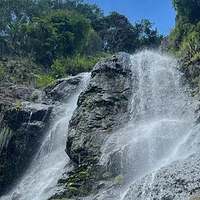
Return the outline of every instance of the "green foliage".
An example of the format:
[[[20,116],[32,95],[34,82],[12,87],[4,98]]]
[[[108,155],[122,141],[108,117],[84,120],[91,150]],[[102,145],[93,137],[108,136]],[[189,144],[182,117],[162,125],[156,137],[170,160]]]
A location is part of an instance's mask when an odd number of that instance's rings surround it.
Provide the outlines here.
[[[96,56],[101,52],[103,51],[103,42],[96,32],[92,29],[91,28],[89,35],[85,44],[83,47],[81,54],[83,55]]]
[[[114,180],[114,181],[118,183],[119,182],[121,181],[122,177],[122,175],[119,175],[115,177]]]
[[[83,182],[87,180],[89,177],[88,176],[88,172],[86,171],[82,171],[77,174],[75,174],[71,175],[69,181],[75,183],[79,182]]]
[[[4,80],[5,80],[5,76],[7,73],[8,72],[5,66],[1,61],[0,64],[0,82]]]
[[[116,12],[111,12],[108,16],[104,16],[103,11],[95,4],[90,4],[86,3],[82,0],[14,0],[1,0],[0,7],[1,16],[0,21],[0,60],[4,61],[9,59],[9,62],[0,62],[0,82],[8,81],[17,84],[21,84],[30,85],[38,87],[43,87],[57,78],[65,77],[68,75],[75,75],[81,72],[90,71],[97,62],[107,53],[112,53],[120,51],[125,51],[131,53],[144,46],[152,47],[157,46],[160,42],[161,36],[157,34],[157,29],[153,30],[152,25],[148,20],[144,20],[133,25],[128,21],[127,17]]]
[[[55,79],[51,76],[47,74],[39,74],[38,76],[37,74],[37,79],[35,81],[34,86],[37,88],[44,88],[49,84],[55,81]]]
[[[12,130],[7,126],[6,126],[1,129],[0,130],[0,150],[1,150],[3,146],[4,148],[4,145],[7,145],[9,140],[10,140],[13,134]]]
[[[179,52],[180,56],[186,56],[191,60],[192,58],[197,56],[198,53],[199,55],[200,47],[200,34],[197,32],[195,31],[191,33],[184,37],[182,43],[181,41]]]
[[[183,57],[187,57],[189,61],[191,60],[193,61],[197,59],[199,54],[200,48],[199,40],[200,38],[200,11],[199,13],[200,7],[200,1],[198,0],[172,0],[172,3],[174,7],[177,12],[176,22],[176,26],[170,33],[169,39],[172,47],[172,52],[179,56]]]
[[[20,110],[22,105],[21,102],[22,101],[17,101],[13,104],[14,106],[17,110]]]
[[[95,27],[95,29],[102,40],[103,41],[104,49],[105,52],[112,52],[110,53],[121,51],[131,52],[135,51],[136,47],[136,41],[135,39],[137,36],[132,25],[125,16],[120,14],[116,12],[112,12],[107,16],[101,19],[98,26]]]
[[[55,78],[50,75],[50,74],[42,72],[41,66],[36,65],[34,62],[28,59],[24,59],[18,58],[19,59],[11,60],[4,64],[1,61],[0,64],[0,83],[3,82],[10,82],[16,84],[31,85],[37,88],[42,88],[46,86],[50,83],[56,80],[55,79]],[[38,97],[37,96],[37,93],[36,92],[34,98]]]
[[[154,48],[154,47],[158,47],[163,39],[163,35],[159,35],[157,29],[153,29],[153,25],[149,20],[145,19],[140,21],[139,21],[135,23],[135,27],[134,28],[138,35],[138,44],[137,48],[149,47]]]
[[[23,24],[28,24],[31,20],[32,22],[33,17],[37,17],[41,15],[41,11],[38,4],[37,5],[36,1],[30,0],[1,0],[0,7],[1,18],[0,19],[0,56],[10,56],[14,57],[21,56],[24,52],[24,41],[25,37],[20,30],[20,26]]]
[[[87,19],[88,19],[92,26],[93,27],[95,26],[99,19],[103,18],[104,16],[103,12],[99,7],[97,4],[91,4],[93,5],[86,3],[80,3],[76,6],[75,10],[81,14]]]
[[[102,46],[103,44],[105,52],[116,52],[121,51],[134,52],[138,46],[138,36],[139,32],[128,20],[125,16],[115,12],[109,13],[111,14],[105,17],[102,10],[95,4],[90,4],[86,3],[82,0],[65,0],[61,1],[51,0],[2,0],[0,6],[1,17],[0,22],[0,57],[7,56],[22,57],[33,57],[43,65],[50,66],[54,60],[62,56],[74,55],[80,53],[86,55],[96,55],[97,52],[103,51]],[[153,37],[157,34],[157,30],[152,30],[148,33],[146,32],[149,38],[147,43],[145,39],[145,45],[154,42],[159,42],[159,37]],[[90,25],[95,31],[89,34]],[[151,28],[152,28],[150,24],[146,23],[142,24]],[[80,50],[84,47],[83,51]]]
[[[62,58],[56,60],[51,67],[53,77],[57,78],[61,78],[65,76],[66,72],[66,67],[67,63],[65,58],[64,57],[60,57]]]
[[[136,23],[135,26],[132,25],[127,18],[127,17],[116,12],[112,12],[107,16],[101,19],[100,20],[98,24],[95,28],[95,29],[102,40],[104,45],[104,51],[113,53],[114,52],[124,51],[127,52],[132,53],[138,49],[138,48],[154,46],[155,47],[159,45],[163,37],[159,35],[156,29],[154,31],[152,28],[153,24],[148,20],[140,20],[142,21]]]
[[[53,60],[54,60],[61,56],[66,56],[76,54],[81,52],[83,46],[88,36],[90,28],[90,25],[86,19],[82,17],[79,13],[75,12],[67,12],[57,11],[59,12],[54,12],[43,19],[39,18],[35,18],[34,22],[30,24],[27,28],[26,34],[30,39],[30,44],[32,47],[32,52],[36,55],[36,59],[42,63],[47,65],[48,64],[52,64]]]
[[[102,175],[103,179],[108,180],[111,176],[112,175],[108,172],[106,172]]]
[[[0,73],[4,74],[2,75],[4,76],[0,78],[0,82],[10,82],[16,84],[33,85],[34,82],[36,78],[37,74],[41,73],[41,68],[35,64],[32,60],[28,59],[25,59],[20,58],[16,59],[10,60],[6,63],[0,63]]]
[[[77,197],[75,196],[80,195],[80,189],[79,189],[75,187],[70,187],[68,188],[69,192],[67,193],[69,193],[71,197]]]
[[[37,99],[38,101],[39,95],[38,91],[34,91],[34,92],[31,96],[31,101],[35,102]]]
[[[177,12],[176,21],[176,25],[174,29],[170,33],[169,40],[171,44],[171,53],[178,57],[181,57],[183,62],[182,65],[182,71],[184,72],[185,76],[191,85],[194,90],[194,93],[199,92],[200,85],[199,70],[197,66],[200,60],[200,11],[199,13],[200,7],[200,0],[173,0],[172,2],[174,7]]]
[[[67,75],[65,74],[72,75],[77,75],[78,73],[90,71],[94,66],[101,58],[101,56],[97,57],[93,57],[83,56],[78,55],[74,57],[68,57],[66,58],[62,57],[56,60],[51,67],[53,77],[58,78],[64,77]]]
[[[185,37],[195,29],[195,26],[191,24],[187,23],[181,26],[177,26],[173,29],[171,31],[169,37],[170,43],[174,51],[178,51],[180,47],[182,41],[184,37]]]
[[[170,42],[172,46],[172,52],[174,52],[174,54],[180,57],[187,57],[188,61],[194,61],[198,59],[200,50],[200,21],[196,26],[192,24],[187,23],[182,25],[182,26],[177,25],[171,32],[169,38]]]
[[[200,22],[200,11],[199,13],[200,7],[200,1],[198,0],[172,0],[172,3],[176,11],[177,11],[179,23],[180,22],[196,24],[199,20]]]
[[[200,60],[200,52],[199,51],[195,53],[191,59],[192,62],[195,62]]]

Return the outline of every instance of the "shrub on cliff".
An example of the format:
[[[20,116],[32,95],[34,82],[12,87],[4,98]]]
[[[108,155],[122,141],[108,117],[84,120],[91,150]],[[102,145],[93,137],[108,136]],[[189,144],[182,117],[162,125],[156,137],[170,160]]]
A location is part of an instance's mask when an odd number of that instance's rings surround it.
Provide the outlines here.
[[[197,59],[200,51],[200,11],[199,13],[200,7],[200,1],[198,0],[173,0],[172,3],[174,7],[177,12],[176,22],[176,26],[175,27],[170,33],[169,39],[172,47],[172,52],[176,55],[182,57],[187,57],[189,61],[193,61]]]
[[[65,77],[63,76],[70,75],[77,75],[78,73],[85,72],[89,72],[94,66],[101,58],[102,57],[104,57],[108,54],[100,54],[100,55],[95,57],[83,56],[78,55],[73,57],[66,57],[68,58],[61,57],[55,61],[51,67],[53,77],[58,78]]]
[[[0,81],[3,82],[10,82],[16,84],[22,84],[29,85],[33,85],[34,82],[37,76],[37,74],[41,74],[41,70],[40,66],[36,65],[32,60],[28,59],[19,58],[17,59],[13,59],[6,62],[5,63],[1,62],[0,65],[0,75],[2,74],[1,80]]]
[[[176,26],[171,32],[169,37],[171,45],[172,45],[172,53],[180,57],[187,57],[188,61],[193,61],[197,59],[200,52],[200,22],[198,22],[197,25],[190,24],[188,23],[184,24],[181,26]]]

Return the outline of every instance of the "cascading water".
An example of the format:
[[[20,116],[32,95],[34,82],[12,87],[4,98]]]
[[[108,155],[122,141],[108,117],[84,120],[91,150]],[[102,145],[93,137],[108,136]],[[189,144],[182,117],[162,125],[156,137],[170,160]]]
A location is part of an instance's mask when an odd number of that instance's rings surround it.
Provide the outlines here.
[[[32,163],[26,173],[23,177],[22,180],[12,192],[10,195],[4,196],[0,199],[3,200],[39,200],[46,200],[54,194],[56,185],[58,180],[63,173],[63,169],[70,159],[67,156],[65,151],[67,135],[68,129],[67,131],[69,121],[76,107],[76,103],[79,95],[82,90],[86,87],[86,84],[89,79],[90,74],[82,74],[83,78],[79,91],[78,91],[71,95],[67,102],[60,105],[54,108],[56,115],[56,119],[53,120],[52,124],[53,124],[49,131],[48,131],[40,148]]]
[[[132,56],[132,65],[135,78],[136,76],[135,87],[131,104],[131,114],[132,118],[125,130],[129,137],[129,142],[123,146],[123,161],[122,167],[129,178],[129,183],[131,183],[151,172],[151,178],[146,180],[145,183],[151,191],[151,185],[153,182],[156,171],[162,167],[169,165],[172,161],[180,159],[182,157],[187,157],[191,152],[187,152],[180,148],[183,145],[194,126],[194,118],[195,102],[188,96],[186,89],[181,84],[181,72],[179,71],[177,62],[171,58],[151,52],[147,51]],[[122,196],[123,200],[134,199],[136,196],[126,195],[126,191]],[[153,197],[145,195],[139,199],[153,199]],[[144,192],[141,187],[141,193]]]
[[[131,56],[133,79],[133,95],[130,104],[130,113],[131,119],[125,126],[111,136],[104,148],[104,154],[102,157],[108,159],[114,155],[120,155],[121,159],[121,173],[123,177],[122,184],[122,189],[120,193],[114,197],[114,199],[133,200],[139,200],[135,196],[131,196],[131,192],[126,198],[129,186],[139,179],[152,172],[152,176],[150,180],[146,180],[149,190],[153,181],[153,172],[161,168],[168,165],[173,161],[193,153],[181,148],[193,129],[194,125],[194,112],[196,103],[189,96],[186,88],[181,84],[182,76],[177,62],[172,58],[148,51],[144,51]],[[142,199],[154,199],[145,195]],[[140,186],[141,194],[143,190]],[[106,197],[102,197],[102,199],[107,199]]]
[[[195,100],[190,98],[187,89],[181,83],[181,74],[177,62],[172,58],[148,51],[144,51],[131,56],[132,66],[132,77],[133,83],[132,87],[133,95],[129,105],[130,115],[130,120],[121,129],[110,135],[110,137],[102,147],[102,156],[100,162],[103,165],[109,161],[113,160],[115,164],[119,164],[116,168],[121,169],[122,180],[121,181],[121,190],[115,189],[107,188],[95,197],[89,197],[89,199],[102,200],[153,200],[162,199],[162,195],[163,191],[159,188],[159,183],[157,183],[159,197],[153,194],[155,180],[159,179],[158,172],[161,168],[166,167],[165,172],[170,164],[181,159],[185,159],[195,152],[200,140],[198,137],[199,127],[194,128],[194,112],[196,105]],[[65,151],[64,153],[68,123],[76,106],[76,101],[80,91],[70,97],[67,103],[59,106],[59,112],[63,110],[63,105],[67,110],[53,122],[55,122],[47,134],[41,147],[33,162],[21,181],[11,194],[0,199],[2,200],[46,200],[55,193],[55,188],[57,181],[62,174],[62,170],[68,161]],[[186,200],[185,197],[176,199]],[[164,174],[164,178],[171,175]],[[191,144],[196,147],[191,148]],[[105,190],[109,190],[108,194]]]

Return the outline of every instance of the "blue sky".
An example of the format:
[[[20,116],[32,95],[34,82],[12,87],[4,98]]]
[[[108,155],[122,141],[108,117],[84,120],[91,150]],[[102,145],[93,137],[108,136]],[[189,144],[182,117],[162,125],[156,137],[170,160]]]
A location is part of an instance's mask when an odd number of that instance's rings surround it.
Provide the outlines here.
[[[173,8],[172,7],[171,0],[85,0],[85,2],[93,4],[95,3],[101,7],[106,15],[108,14],[112,11],[116,11],[127,16],[131,23],[134,24],[136,20],[146,19],[150,19],[151,22],[154,23],[157,28],[159,32],[165,35],[169,34],[170,29],[174,27],[175,16],[175,12]]]

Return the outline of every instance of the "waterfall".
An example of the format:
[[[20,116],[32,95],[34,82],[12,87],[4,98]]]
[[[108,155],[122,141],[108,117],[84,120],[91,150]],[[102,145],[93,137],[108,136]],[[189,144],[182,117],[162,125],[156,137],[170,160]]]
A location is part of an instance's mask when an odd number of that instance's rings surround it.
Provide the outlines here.
[[[2,197],[1,200],[46,200],[54,194],[57,182],[63,172],[64,167],[68,163],[69,159],[65,151],[67,138],[68,126],[69,121],[76,107],[78,97],[81,91],[85,88],[90,76],[90,73],[85,73],[81,82],[80,89],[71,95],[66,103],[62,103],[53,108],[56,113],[55,117],[49,130],[46,135],[42,144],[37,154],[34,159],[29,168],[26,172],[22,179],[11,193],[11,194]]]
[[[154,173],[161,168],[168,165],[174,161],[188,156],[194,152],[183,148],[194,127],[195,118],[194,113],[197,102],[190,97],[189,89],[183,83],[183,77],[176,60],[168,56],[149,51],[143,51],[131,56],[133,80],[132,88],[133,94],[129,104],[130,116],[130,121],[112,135],[102,149],[103,153],[101,160],[102,164],[107,160],[112,159],[116,163],[119,158],[113,159],[114,156],[120,157],[121,161],[120,165],[122,177],[121,190],[112,191],[116,194],[113,200],[119,199],[128,200],[138,200],[141,198],[135,197],[129,190],[134,187],[133,183],[151,173],[151,177],[144,181],[149,191],[154,180]],[[97,200],[110,199],[106,195]],[[137,188],[142,194],[143,190],[141,185]],[[154,198],[143,195],[144,200]],[[129,194],[127,198],[127,193]]]
[[[156,183],[157,190],[153,189],[155,180],[159,180],[159,170],[164,169],[167,174],[168,166],[175,162],[176,164],[174,168],[176,171],[179,160],[191,158],[192,163],[196,158],[191,157],[197,148],[199,152],[200,137],[198,140],[198,134],[200,127],[195,127],[195,117],[194,112],[198,102],[195,99],[190,97],[190,92],[183,80],[179,65],[175,59],[149,51],[143,51],[130,57],[132,68],[132,97],[129,102],[129,121],[109,136],[105,143],[101,148],[102,155],[99,162],[103,166],[113,169],[112,165],[118,165],[116,172],[120,180],[120,189],[114,185],[114,189],[111,187],[100,190],[100,194],[82,199],[109,200],[146,200],[161,199],[165,189],[159,187],[160,182]],[[67,103],[58,105],[54,110],[57,110],[58,115],[53,121],[51,128],[47,133],[42,145],[29,168],[19,183],[10,194],[1,198],[1,200],[46,200],[55,193],[56,184],[64,169],[69,160],[64,150],[66,145],[67,131],[68,123],[76,107],[76,103],[81,90],[71,95]],[[84,75],[84,87],[90,75]],[[164,182],[166,176],[169,180],[173,179],[164,174],[161,180]],[[181,198],[176,198],[187,200],[185,193]],[[155,191],[159,191],[159,198],[155,195]],[[166,197],[165,199],[174,199]],[[188,161],[185,165],[190,164]]]
[[[192,152],[185,150],[181,148],[186,141],[194,126],[194,112],[196,104],[194,100],[192,100],[186,87],[187,86],[183,86],[182,75],[179,69],[178,63],[173,59],[167,56],[160,55],[156,53],[148,51],[144,51],[132,56],[133,86],[133,95],[130,106],[131,121],[123,128],[123,133],[125,133],[125,137],[121,137],[119,144],[122,144],[121,148],[122,160],[122,168],[125,178],[129,185],[133,183],[147,174],[151,172],[151,176],[144,180],[146,186],[147,184],[150,191],[152,183],[153,184],[156,171],[161,168],[168,165],[174,161],[189,156]],[[126,200],[131,199],[135,199],[135,196],[128,190],[121,195],[121,199]],[[153,197],[145,195],[141,198],[136,199],[153,199]],[[141,194],[145,190],[141,188]]]

